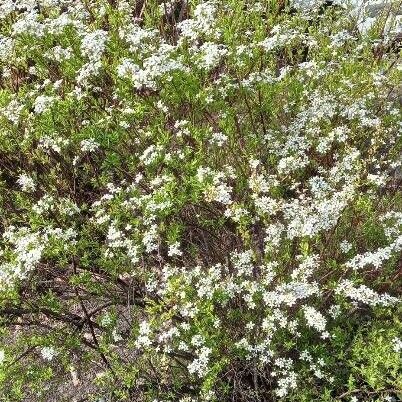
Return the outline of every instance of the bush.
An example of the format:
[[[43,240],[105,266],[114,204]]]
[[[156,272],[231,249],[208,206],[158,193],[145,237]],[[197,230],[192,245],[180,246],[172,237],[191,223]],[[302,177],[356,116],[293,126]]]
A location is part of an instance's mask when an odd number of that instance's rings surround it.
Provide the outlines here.
[[[217,401],[396,401],[401,399],[401,252],[402,244],[400,77],[396,4],[389,4],[369,20],[345,6],[327,3],[301,5],[276,0],[246,1],[72,0],[3,1],[0,5],[0,306],[0,393],[2,401]]]

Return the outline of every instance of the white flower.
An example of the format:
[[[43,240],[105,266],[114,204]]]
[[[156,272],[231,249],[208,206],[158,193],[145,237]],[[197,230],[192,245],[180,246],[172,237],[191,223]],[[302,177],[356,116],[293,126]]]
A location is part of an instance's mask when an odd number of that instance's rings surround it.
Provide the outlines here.
[[[145,232],[143,238],[143,244],[146,248],[146,252],[150,253],[158,248],[158,244],[156,243],[158,235],[157,230],[157,225],[151,225],[148,231]]]
[[[303,309],[305,317],[309,326],[314,328],[320,332],[324,332],[325,330],[326,324],[326,320],[324,316],[318,311],[314,308],[309,306],[307,306],[303,308]]]
[[[99,147],[99,145],[94,139],[90,138],[88,139],[82,140],[80,144],[82,152],[92,152],[96,151]]]
[[[211,144],[215,144],[220,147],[227,141],[227,136],[220,132],[216,133],[213,133],[211,137],[210,142]]]
[[[329,309],[328,311],[331,317],[335,319],[336,318],[340,315],[341,311],[341,309],[339,305],[332,305]]]
[[[151,330],[149,323],[145,321],[140,322],[139,331],[139,335],[135,342],[135,344],[137,348],[146,347],[150,346],[152,342],[150,338],[149,337]]]
[[[107,32],[102,30],[96,30],[85,35],[82,40],[81,47],[82,54],[86,56],[92,60],[99,60],[105,50],[106,42],[108,38]]]
[[[196,358],[193,362],[188,365],[188,371],[192,374],[197,374],[197,376],[201,378],[202,377],[206,374],[209,361],[209,356],[212,351],[208,348],[204,346],[199,350],[198,358]]]
[[[195,41],[199,35],[203,34],[211,34],[213,30],[215,18],[215,13],[216,7],[212,1],[205,1],[197,5],[194,11],[194,18],[181,21],[177,26],[180,32],[181,38],[186,38],[191,41]]]
[[[0,366],[2,365],[5,359],[5,351],[2,349],[0,349]]]
[[[351,243],[345,240],[344,240],[339,244],[340,248],[343,253],[347,253],[351,250],[352,246]]]
[[[13,123],[16,124],[20,121],[21,115],[22,110],[24,109],[24,105],[20,103],[17,99],[14,99],[9,102],[7,106],[0,109],[0,114],[1,114]],[[1,41],[0,43],[0,49],[1,47]]]
[[[113,339],[115,342],[119,342],[119,341],[123,340],[123,337],[118,333],[116,329],[113,329],[112,334]]]
[[[402,350],[402,340],[396,337],[392,340],[393,346],[393,350],[397,353],[401,352]]]
[[[40,138],[38,147],[43,149],[46,150],[51,150],[57,153],[61,153],[63,147],[67,146],[69,144],[69,140],[68,139],[64,139],[60,137],[52,137],[48,135],[45,135]]]
[[[0,60],[6,60],[12,53],[14,45],[14,42],[12,38],[1,35],[0,36]]]
[[[37,11],[28,7],[28,11],[22,14],[22,18],[18,19],[12,26],[12,35],[25,34],[29,34],[34,36],[39,37],[43,36],[44,32],[44,25],[39,22],[39,15]]]
[[[201,54],[200,66],[205,68],[210,69],[218,65],[222,57],[227,54],[227,48],[223,45],[210,42],[206,42],[201,46],[200,50],[202,55]]]
[[[83,65],[78,71],[76,80],[80,85],[84,85],[84,86],[88,85],[89,79],[90,77],[94,77],[98,75],[101,69],[102,65],[100,61],[98,60],[91,60],[91,61]]]
[[[354,287],[353,283],[349,280],[346,279],[341,281],[335,291],[338,294],[343,294],[348,297],[355,301],[358,301],[369,305],[374,306],[380,305],[385,306],[391,305],[396,303],[400,300],[396,297],[393,297],[386,293],[380,294],[377,293],[363,284],[358,287]]]
[[[43,347],[41,350],[41,354],[43,358],[44,359],[50,361],[51,361],[56,354],[57,354],[54,348],[52,347]]]
[[[232,189],[233,188],[225,183],[220,183],[214,186],[209,186],[205,191],[205,196],[207,201],[216,201],[221,203],[227,205],[232,203],[231,195]]]
[[[11,245],[14,256],[14,263],[4,264],[0,263],[0,286],[12,284],[15,279],[22,279],[26,277],[27,273],[35,268],[36,264],[40,261],[47,239],[43,237],[38,233],[33,233],[29,231],[29,229],[24,227],[17,230],[13,227],[9,227],[3,234],[4,239]]]
[[[45,56],[49,58],[50,59],[54,59],[55,61],[62,62],[62,61],[70,59],[72,56],[72,50],[70,47],[66,48],[60,47],[62,46],[57,45],[45,53]]]
[[[385,174],[368,174],[367,177],[368,181],[380,187],[386,185],[388,178],[389,177]]]
[[[176,0],[169,0],[159,5],[159,10],[162,14],[167,16],[171,14],[174,11],[176,3]]]
[[[29,192],[35,191],[36,185],[33,179],[28,175],[24,173],[20,175],[17,181],[17,182],[21,187],[22,191]]]
[[[107,326],[111,324],[112,322],[112,321],[111,317],[109,313],[107,313],[102,317],[101,321],[101,325],[103,326]]]
[[[400,236],[388,246],[380,248],[373,252],[367,252],[363,254],[359,254],[355,256],[350,260],[346,262],[346,266],[354,269],[355,270],[361,269],[368,265],[374,266],[374,268],[378,269],[382,266],[385,261],[389,259],[395,254],[399,252],[402,248],[402,236]]]
[[[183,254],[179,247],[180,247],[180,243],[178,242],[175,243],[169,246],[168,255],[169,256],[181,256]]]
[[[192,337],[191,342],[192,345],[198,347],[202,346],[204,343],[204,338],[200,335],[197,334]]]
[[[36,114],[40,114],[45,112],[46,111],[51,107],[54,102],[56,98],[52,96],[40,95],[35,99],[34,104],[34,111]]]

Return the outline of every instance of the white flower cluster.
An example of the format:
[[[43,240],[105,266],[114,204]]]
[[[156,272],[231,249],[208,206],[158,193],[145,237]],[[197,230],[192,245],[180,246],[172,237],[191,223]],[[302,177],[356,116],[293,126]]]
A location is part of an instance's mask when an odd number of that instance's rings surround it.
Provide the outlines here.
[[[400,353],[402,350],[402,340],[396,337],[393,340],[393,349],[396,353]]]
[[[151,330],[149,324],[145,321],[144,321],[140,323],[139,331],[139,335],[137,339],[136,340],[136,347],[138,348],[142,348],[150,346],[152,342],[151,341],[149,337]]]
[[[321,1],[295,1],[304,11],[271,15],[271,8],[258,0],[232,11],[228,2],[209,1],[185,2],[170,0],[151,9],[147,1],[135,12],[131,1],[96,2],[0,0],[0,42],[0,164],[2,212],[0,248],[0,292],[30,278],[33,284],[46,273],[46,285],[56,296],[66,287],[68,295],[59,299],[62,308],[77,315],[79,297],[87,292],[96,334],[103,363],[111,357],[111,366],[130,363],[141,387],[155,372],[161,391],[190,373],[196,396],[180,396],[174,400],[220,400],[207,389],[221,368],[233,383],[254,369],[255,390],[247,400],[259,400],[258,386],[268,378],[270,398],[283,400],[296,391],[306,372],[316,381],[332,381],[324,359],[313,354],[319,349],[328,350],[346,315],[358,315],[361,306],[391,309],[401,301],[392,282],[387,293],[380,292],[370,275],[389,275],[402,249],[402,218],[397,193],[402,165],[398,145],[401,138],[396,82],[399,71],[386,36],[358,34],[344,9],[333,10],[336,19],[319,6]],[[55,343],[33,353],[50,362],[61,351]],[[94,334],[85,333],[82,348],[93,348]],[[79,337],[88,323],[83,319],[72,332]],[[395,336],[391,348],[398,354],[402,349],[401,340]],[[0,365],[7,358],[0,348]],[[88,361],[97,366],[95,352]]]
[[[181,256],[183,254],[181,250],[180,251],[180,246],[179,242],[175,242],[175,243],[169,246],[168,255],[169,256]]]
[[[54,348],[50,346],[46,346],[41,349],[41,354],[44,360],[51,361],[57,354],[56,350]]]
[[[41,136],[38,147],[43,149],[46,151],[53,151],[57,153],[61,153],[63,148],[67,146],[69,144],[69,140],[58,136],[54,134],[52,136],[48,135]]]
[[[206,69],[210,69],[217,66],[223,56],[227,54],[227,49],[222,45],[210,42],[206,42],[201,46],[199,50],[201,54],[201,61],[200,66]]]
[[[0,109],[0,114],[2,115],[13,123],[16,124],[20,121],[21,113],[24,108],[24,105],[20,103],[17,99],[12,99],[8,104],[7,106]]]
[[[176,70],[182,70],[186,68],[178,61],[173,59],[171,56],[173,49],[171,46],[165,44],[160,46],[160,48],[151,55],[143,60],[143,66],[141,67],[130,59],[126,58],[122,60],[121,64],[117,68],[117,73],[119,77],[130,79],[132,81],[134,88],[139,89],[144,87],[153,89],[157,89],[157,80],[167,74],[175,71]]]
[[[220,133],[213,133],[211,136],[211,140],[209,141],[213,144],[215,144],[220,147],[221,146],[226,142],[228,138],[227,137],[225,134],[218,132]]]
[[[35,181],[30,176],[25,173],[22,173],[19,177],[17,181],[17,182],[21,187],[22,191],[29,192],[31,192],[35,190],[36,186]]]
[[[211,351],[212,350],[207,347],[203,346],[198,350],[197,354],[197,358],[191,362],[188,366],[188,370],[190,374],[195,374],[199,376],[200,377],[204,377],[207,372],[208,368],[209,358]]]
[[[92,152],[96,151],[99,147],[99,145],[94,139],[90,138],[88,139],[82,140],[80,144],[81,146],[81,150],[84,152]]]
[[[399,303],[399,299],[397,297],[393,297],[385,293],[379,294],[371,289],[364,285],[360,285],[359,287],[355,287],[351,281],[347,280],[342,280],[335,291],[339,294],[343,294],[347,297],[355,301],[363,303],[368,305],[375,306],[380,305],[384,306],[388,306],[397,303]]]
[[[81,44],[81,48],[82,54],[89,58],[92,61],[98,61],[104,53],[108,36],[107,32],[102,30],[96,30],[85,35],[82,40]]]
[[[227,175],[223,172],[214,172],[207,168],[200,167],[198,170],[197,175],[198,180],[202,183],[206,182],[210,183],[206,188],[204,192],[206,201],[215,201],[223,204],[228,205],[232,203],[231,194],[233,188],[224,181]]]
[[[11,55],[14,45],[12,38],[6,37],[2,35],[0,35],[0,60],[5,60]]]
[[[314,308],[310,306],[306,306],[303,310],[304,310],[304,314],[306,319],[309,326],[312,327],[321,333],[322,338],[325,338],[329,336],[328,332],[326,330],[326,323],[327,321],[325,317],[318,311]]]
[[[363,254],[354,256],[351,260],[347,261],[345,265],[356,270],[361,269],[367,266],[371,265],[375,268],[378,269],[383,266],[384,262],[391,258],[392,256],[397,254],[398,252],[402,250],[402,236],[399,236],[396,240],[386,247],[381,248],[374,252],[367,252]]]
[[[291,359],[279,358],[274,361],[276,371],[271,374],[275,377],[279,375],[282,377],[278,379],[278,387],[275,391],[276,395],[280,397],[284,397],[293,389],[297,388],[297,377],[296,373],[292,370],[293,366],[293,362]]]
[[[216,34],[216,29],[215,31],[214,26],[216,7],[213,1],[206,1],[198,4],[194,10],[194,14],[193,18],[182,21],[178,24],[178,28],[181,33],[181,37],[193,41],[197,40],[199,36],[204,35],[211,35]]]
[[[291,41],[300,36],[300,33],[294,29],[284,30],[278,25],[271,28],[271,36],[263,40],[260,44],[265,51],[271,51],[278,47],[283,47],[291,43]]]
[[[28,230],[28,228],[22,228],[18,230],[11,226],[7,231],[3,233],[3,237],[13,248],[13,253],[14,257],[13,261],[0,264],[0,282],[3,286],[7,286],[13,283],[16,278],[20,279],[25,278],[28,272],[34,269],[41,259],[45,245],[42,237],[37,233],[33,233]]]
[[[34,112],[38,114],[44,113],[45,112],[49,110],[56,100],[55,96],[40,95],[35,99],[34,106]]]
[[[61,62],[67,60],[69,60],[72,56],[72,51],[71,47],[66,48],[60,47],[62,46],[57,45],[45,53],[46,57],[47,57],[52,60],[56,60],[57,62]]]

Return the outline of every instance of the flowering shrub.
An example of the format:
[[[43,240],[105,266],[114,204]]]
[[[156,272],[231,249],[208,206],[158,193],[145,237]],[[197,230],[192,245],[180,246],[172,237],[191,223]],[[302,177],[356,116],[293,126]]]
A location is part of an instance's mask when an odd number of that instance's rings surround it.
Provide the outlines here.
[[[398,40],[400,19],[392,2],[374,12],[367,4],[357,9],[343,3],[236,0],[221,1],[149,0],[3,0],[0,4],[0,389],[1,401],[217,401],[396,401],[402,399],[401,280],[402,221],[401,96]]]

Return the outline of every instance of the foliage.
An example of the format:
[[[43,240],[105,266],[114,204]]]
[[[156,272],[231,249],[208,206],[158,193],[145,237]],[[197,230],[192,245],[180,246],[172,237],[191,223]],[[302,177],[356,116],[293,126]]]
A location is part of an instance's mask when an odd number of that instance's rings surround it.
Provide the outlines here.
[[[249,401],[396,401],[402,399],[401,331],[402,167],[400,66],[395,11],[398,5],[391,2],[369,19],[342,3],[235,0],[220,1],[144,0],[5,0],[0,3],[0,353],[0,401],[136,401],[140,402]]]

